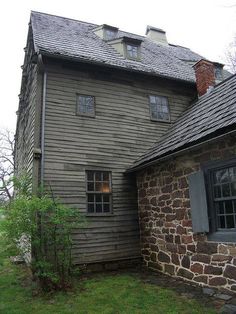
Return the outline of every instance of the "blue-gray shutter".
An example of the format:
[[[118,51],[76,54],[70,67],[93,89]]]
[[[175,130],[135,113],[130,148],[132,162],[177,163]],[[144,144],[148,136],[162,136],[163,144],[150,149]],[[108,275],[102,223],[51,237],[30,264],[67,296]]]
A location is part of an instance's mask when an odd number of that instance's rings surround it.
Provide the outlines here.
[[[194,233],[209,232],[209,225],[208,216],[207,205],[206,192],[203,172],[199,171],[188,176],[190,198],[191,214],[193,231]]]

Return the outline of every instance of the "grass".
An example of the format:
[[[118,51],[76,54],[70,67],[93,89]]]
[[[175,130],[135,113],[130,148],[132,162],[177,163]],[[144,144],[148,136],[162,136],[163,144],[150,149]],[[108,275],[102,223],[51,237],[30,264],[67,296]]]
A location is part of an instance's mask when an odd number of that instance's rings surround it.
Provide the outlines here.
[[[61,293],[50,295],[32,296],[32,287],[30,281],[27,281],[28,276],[26,268],[21,265],[12,265],[9,261],[8,254],[0,234],[0,314],[49,314],[53,313],[62,314],[66,313],[93,314],[133,314],[145,314],[170,314],[174,313],[189,314],[201,313],[214,314],[214,310],[207,308],[193,300],[189,300],[176,294],[174,291],[145,283],[131,275],[127,274],[122,274],[112,275],[110,274],[97,276],[76,282],[74,292]]]

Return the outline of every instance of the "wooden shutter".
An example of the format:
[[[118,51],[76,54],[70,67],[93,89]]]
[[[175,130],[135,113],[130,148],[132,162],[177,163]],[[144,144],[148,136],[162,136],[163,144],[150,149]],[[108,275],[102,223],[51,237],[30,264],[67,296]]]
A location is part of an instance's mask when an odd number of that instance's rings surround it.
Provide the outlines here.
[[[189,184],[190,201],[191,209],[191,214],[193,230],[194,233],[209,232],[209,225],[208,216],[207,205],[206,192],[203,172],[199,171],[188,176]]]

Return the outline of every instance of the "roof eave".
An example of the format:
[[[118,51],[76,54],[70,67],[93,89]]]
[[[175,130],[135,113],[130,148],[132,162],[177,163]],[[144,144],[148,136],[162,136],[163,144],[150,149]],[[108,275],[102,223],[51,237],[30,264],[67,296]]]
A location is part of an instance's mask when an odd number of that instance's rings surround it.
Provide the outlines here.
[[[50,57],[56,59],[71,61],[81,63],[95,65],[99,66],[104,67],[122,70],[127,72],[131,72],[138,73],[154,77],[157,77],[163,79],[167,79],[173,81],[187,84],[193,86],[195,86],[195,81],[185,80],[184,79],[171,77],[167,75],[163,75],[152,72],[142,71],[130,68],[123,67],[100,62],[98,61],[85,59],[81,59],[77,57],[73,57],[62,55],[51,53],[39,48],[38,47],[37,52],[37,53],[43,55],[41,56]]]
[[[174,151],[171,151],[165,154],[155,158],[147,162],[145,162],[133,167],[131,167],[124,172],[127,173],[131,173],[136,172],[153,165],[169,159],[177,156],[181,154],[182,153],[189,151],[202,145],[210,142],[224,137],[236,133],[236,125],[234,124],[220,130],[224,133],[222,134],[219,135],[211,134],[211,137],[206,139],[206,137],[202,138],[200,141],[191,143],[190,145],[186,146],[186,145],[181,147]],[[231,130],[225,133],[224,130],[225,130],[231,127],[232,128],[233,126],[233,130]]]

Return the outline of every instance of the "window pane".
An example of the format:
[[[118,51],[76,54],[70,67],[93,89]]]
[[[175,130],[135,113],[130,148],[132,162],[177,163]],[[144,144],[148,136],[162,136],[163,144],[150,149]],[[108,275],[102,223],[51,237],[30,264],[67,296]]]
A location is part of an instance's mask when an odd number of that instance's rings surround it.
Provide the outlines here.
[[[231,183],[231,194],[232,196],[236,196],[236,182],[232,182],[234,183]]]
[[[159,96],[154,97],[156,98],[156,102],[160,107],[161,103],[161,97]]]
[[[109,182],[104,182],[103,185],[103,190],[102,188],[103,193],[109,193],[110,191],[110,189]]]
[[[217,214],[224,214],[224,202],[217,202],[216,205],[217,210]]]
[[[102,204],[100,203],[96,203],[96,210],[97,214],[98,212],[102,212]]]
[[[93,182],[89,182],[88,181],[87,186],[88,191],[94,191],[94,183]]]
[[[151,111],[151,118],[155,120],[157,120],[158,116],[157,115],[157,111],[156,110],[154,111],[155,110]]]
[[[225,216],[218,216],[218,228],[225,228]]]
[[[103,202],[106,203],[104,202],[109,202],[110,200],[110,196],[108,195],[103,195]]]
[[[219,185],[215,186],[214,187],[214,197],[216,198],[220,198],[221,196],[221,186]]]
[[[90,213],[94,212],[94,203],[88,203],[88,212]]]
[[[102,196],[103,195],[100,194],[96,195],[96,202],[102,202]]]
[[[89,181],[93,181],[94,179],[94,173],[92,171],[88,171],[87,174],[87,180]]]
[[[168,109],[167,105],[162,105],[162,112],[164,113],[168,113]]]
[[[109,181],[109,172],[103,172],[103,181]]]
[[[105,39],[108,40],[114,39],[116,36],[116,32],[115,31],[106,29],[105,32]]]
[[[102,192],[102,183],[100,182],[96,182],[95,185],[95,191]]]
[[[228,169],[224,169],[216,171],[215,171],[214,175],[214,179],[215,183],[219,183],[228,182]]]
[[[103,210],[105,211],[103,212],[109,212],[110,210],[110,204],[109,203],[107,204],[102,205],[104,206]]]
[[[226,214],[230,214],[233,213],[233,204],[231,200],[229,201],[225,201],[225,210]]]
[[[98,181],[102,181],[102,172],[96,172],[95,176],[95,180]]]
[[[230,186],[227,182],[227,184],[223,184],[222,187],[222,193],[223,197],[227,197],[230,196]]]
[[[138,47],[136,46],[132,46],[134,45],[127,44],[126,47],[127,49],[127,53],[128,57],[135,59],[137,59],[138,55]]]
[[[156,97],[154,96],[149,96],[150,102],[152,104],[156,104]]]
[[[94,194],[88,194],[88,202],[94,202]]]
[[[234,228],[235,227],[234,222],[234,216],[233,215],[230,215],[226,216],[227,229],[228,228]]]
[[[163,113],[162,116],[163,116],[163,120],[168,121],[169,119],[169,114],[165,113]]]
[[[233,203],[234,213],[236,213],[236,200],[234,200]]]
[[[236,174],[234,170],[236,169],[233,167],[231,167],[228,169],[229,173],[229,179],[231,182],[236,181]]]

